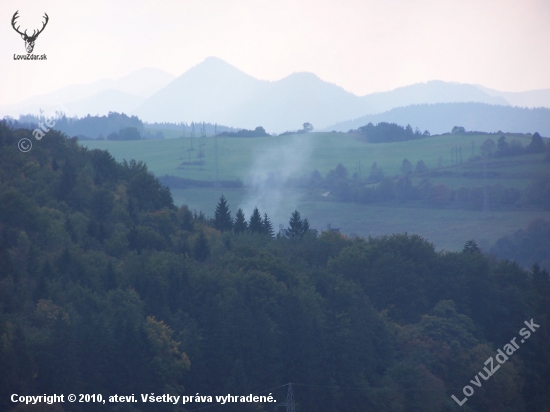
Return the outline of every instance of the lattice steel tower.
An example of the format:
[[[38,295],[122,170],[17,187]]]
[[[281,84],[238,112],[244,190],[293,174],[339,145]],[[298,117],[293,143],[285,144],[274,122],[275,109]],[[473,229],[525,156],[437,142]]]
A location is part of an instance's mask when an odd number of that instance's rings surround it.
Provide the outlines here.
[[[291,384],[290,382],[288,385],[287,397],[284,406],[286,406],[286,411],[289,412],[295,412],[295,400]]]

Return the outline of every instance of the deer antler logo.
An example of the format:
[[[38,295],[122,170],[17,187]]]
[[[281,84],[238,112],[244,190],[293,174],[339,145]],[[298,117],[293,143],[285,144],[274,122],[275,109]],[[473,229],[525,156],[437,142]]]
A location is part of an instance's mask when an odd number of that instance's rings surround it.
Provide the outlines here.
[[[16,28],[15,26],[16,20],[19,16],[18,15],[18,11],[16,11],[12,18],[12,26],[17,33],[19,33],[25,42],[25,46],[28,54],[32,53],[36,39],[40,33],[44,30],[49,20],[48,14],[44,13],[45,23],[44,21],[43,26],[38,32],[35,30],[33,30],[33,34],[30,36],[27,35],[27,30],[24,32],[19,31],[19,26]]]

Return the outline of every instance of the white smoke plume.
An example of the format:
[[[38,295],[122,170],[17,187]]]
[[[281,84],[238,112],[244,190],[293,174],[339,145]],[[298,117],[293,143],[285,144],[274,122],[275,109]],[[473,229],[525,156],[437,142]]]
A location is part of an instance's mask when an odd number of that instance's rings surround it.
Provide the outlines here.
[[[267,213],[271,220],[277,232],[280,223],[287,227],[291,214],[297,207],[300,195],[297,191],[288,185],[290,179],[298,177],[306,172],[311,158],[314,143],[312,135],[302,134],[289,136],[255,153],[252,167],[248,175],[247,192],[240,206],[243,210],[248,220],[254,208],[258,207],[261,214]]]

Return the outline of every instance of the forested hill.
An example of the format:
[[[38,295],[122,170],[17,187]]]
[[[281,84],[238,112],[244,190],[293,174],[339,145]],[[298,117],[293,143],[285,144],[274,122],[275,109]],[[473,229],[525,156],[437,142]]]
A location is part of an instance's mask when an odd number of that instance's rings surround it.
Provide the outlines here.
[[[76,141],[51,130],[41,141],[34,140],[30,130],[11,130],[3,121],[0,126],[0,411],[45,410],[17,408],[10,400],[10,395],[80,394],[124,395],[159,394],[216,396],[274,393],[277,404],[210,403],[185,405],[185,411],[211,405],[211,410],[238,411],[281,411],[288,381],[293,383],[297,411],[542,411],[550,408],[550,286],[548,273],[536,267],[526,272],[513,263],[495,260],[481,254],[473,241],[461,253],[437,252],[429,241],[414,235],[400,234],[374,239],[351,239],[331,231],[318,234],[310,230],[293,231],[299,219],[294,214],[288,233],[273,238],[268,231],[254,230],[239,217],[238,234],[222,201],[208,212],[215,220],[174,205],[169,191],[138,162],[119,164],[106,152],[81,148]],[[520,339],[519,332],[531,318],[539,326],[498,371],[474,391],[461,409],[451,397],[464,399],[463,389],[512,338]],[[184,405],[138,402],[131,404],[58,403],[51,411],[180,411]],[[24,154],[17,147],[21,138],[31,139],[33,148]]]
[[[493,133],[499,131],[514,133],[514,132],[531,133],[538,132],[543,136],[550,136],[550,109],[542,107],[536,108],[513,107],[469,102],[471,103],[453,103],[419,104],[395,108],[383,113],[368,115],[352,120],[341,122],[325,128],[325,130],[347,131],[351,129],[356,129],[369,123],[376,124],[382,122],[394,123],[403,125],[410,124],[422,130],[429,130],[431,134],[440,134],[451,132],[453,127],[459,125],[469,130],[473,130]]]

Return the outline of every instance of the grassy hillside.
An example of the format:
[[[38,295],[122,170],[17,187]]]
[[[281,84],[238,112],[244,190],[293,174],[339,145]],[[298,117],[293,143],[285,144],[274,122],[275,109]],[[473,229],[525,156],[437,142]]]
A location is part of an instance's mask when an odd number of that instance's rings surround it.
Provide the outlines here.
[[[209,188],[172,189],[175,204],[188,204],[191,210],[201,210],[208,216],[213,216],[213,206],[222,193],[226,196],[234,213],[241,206],[247,213],[246,206],[255,198],[250,184],[256,174],[287,173],[288,177],[297,177],[317,170],[324,176],[340,162],[346,167],[350,174],[359,173],[365,178],[374,162],[389,176],[398,175],[404,157],[414,164],[421,158],[431,170],[422,177],[412,177],[413,184],[417,185],[427,176],[434,184],[442,183],[451,188],[483,186],[485,174],[488,183],[524,189],[530,184],[533,175],[548,168],[541,154],[489,159],[484,168],[482,162],[466,162],[472,155],[479,156],[481,144],[489,137],[496,140],[494,136],[480,135],[473,136],[445,135],[405,142],[371,144],[360,141],[353,135],[341,133],[313,133],[306,135],[300,135],[263,138],[218,138],[219,180],[241,179],[246,187],[237,189]],[[259,204],[261,211],[267,208],[275,226],[286,223],[291,213],[296,207],[311,220],[312,227],[322,230],[330,224],[348,234],[363,236],[408,232],[417,233],[432,239],[438,249],[461,250],[465,240],[473,238],[488,247],[501,237],[524,227],[535,217],[548,218],[549,213],[523,209],[493,210],[487,215],[479,211],[457,210],[450,208],[423,208],[413,202],[400,206],[382,204],[364,205],[338,202],[315,191],[304,189],[295,191],[278,206],[277,210]],[[195,138],[193,144],[194,151],[189,151],[191,138],[125,142],[105,141],[88,141],[80,143],[90,148],[106,149],[118,160],[129,159],[143,160],[157,176],[168,174],[186,178],[211,181],[215,179],[215,139],[209,136],[203,143],[204,165],[180,165],[185,161],[198,161],[199,138]],[[452,165],[451,149],[461,147],[463,164]],[[507,136],[507,140],[518,139],[525,147],[531,140],[522,136]],[[442,168],[437,168],[440,155],[442,159]]]
[[[442,169],[434,170],[424,176],[420,177],[412,178],[413,182],[417,185],[426,175],[434,183],[442,183],[454,189],[463,186],[468,187],[483,186],[486,178],[487,184],[491,185],[496,184],[500,184],[506,187],[513,187],[524,189],[528,186],[534,176],[548,170],[548,163],[544,161],[544,154],[530,154],[518,156],[499,158],[491,158],[487,160],[484,166],[482,161],[468,162],[453,166],[443,167]]]
[[[434,136],[426,139],[402,142],[369,144],[358,140],[355,135],[343,133],[312,133],[305,135],[296,135],[265,138],[218,138],[218,167],[220,179],[228,180],[240,179],[246,182],[250,176],[255,160],[262,157],[269,157],[270,163],[263,165],[264,169],[275,171],[285,167],[291,156],[296,175],[317,170],[324,175],[340,162],[352,173],[359,172],[359,166],[363,175],[368,174],[371,165],[375,162],[389,175],[398,174],[404,157],[415,164],[419,160],[423,160],[429,168],[436,168],[441,155],[443,168],[452,165],[451,151],[455,146],[462,147],[463,162],[472,156],[472,141],[474,155],[479,157],[481,145],[489,136],[496,140],[494,136],[480,135],[473,136],[453,135]],[[119,161],[133,159],[145,161],[150,169],[158,176],[168,174],[192,179],[207,180],[215,180],[215,140],[212,136],[204,139],[204,165],[179,165],[185,161],[199,161],[199,139],[195,137],[191,152],[191,138],[169,139],[155,141],[85,141],[80,143],[92,149],[106,149]],[[530,143],[530,138],[523,137],[514,137],[525,146]],[[296,168],[296,162],[301,163]]]

